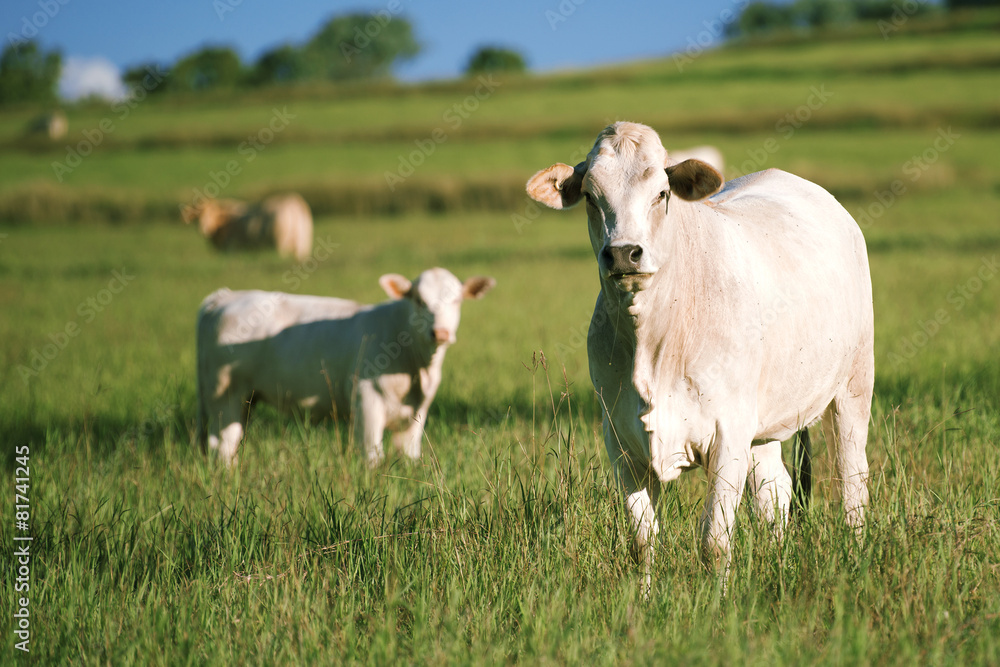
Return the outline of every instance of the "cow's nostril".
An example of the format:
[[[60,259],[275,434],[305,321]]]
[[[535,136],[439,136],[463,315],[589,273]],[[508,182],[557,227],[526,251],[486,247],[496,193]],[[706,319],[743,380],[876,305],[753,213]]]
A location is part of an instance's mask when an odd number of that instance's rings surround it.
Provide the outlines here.
[[[641,247],[635,246],[629,253],[629,259],[634,265],[638,266],[642,256],[643,252]]]

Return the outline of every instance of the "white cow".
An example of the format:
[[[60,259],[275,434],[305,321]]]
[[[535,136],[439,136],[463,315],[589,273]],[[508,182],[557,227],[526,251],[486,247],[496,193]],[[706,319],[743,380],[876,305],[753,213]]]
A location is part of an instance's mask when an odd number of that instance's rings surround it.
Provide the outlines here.
[[[426,270],[413,282],[398,274],[383,275],[379,282],[392,300],[374,306],[343,299],[272,292],[219,290],[206,297],[199,310],[197,324],[199,412],[198,430],[203,449],[206,445],[228,464],[234,465],[250,400],[262,400],[283,409],[311,409],[313,415],[330,415],[353,419],[352,438],[364,449],[370,466],[382,461],[384,429],[395,430],[394,445],[411,458],[418,458],[428,409],[440,384],[445,351],[456,339],[462,299],[479,299],[496,284],[491,277],[472,277],[463,283],[444,268]]]
[[[689,159],[696,159],[706,163],[721,174],[725,174],[725,161],[721,152],[718,148],[708,145],[701,145],[684,149],[669,151],[668,159],[674,164],[678,164]]]
[[[656,132],[642,124],[616,123],[603,130],[585,161],[574,167],[559,163],[536,174],[526,185],[531,197],[557,210],[585,199],[592,247],[598,261],[601,287],[587,339],[591,377],[605,411],[603,438],[625,494],[648,584],[657,527],[655,507],[661,484],[698,465],[708,470],[709,488],[701,523],[703,559],[727,572],[732,528],[746,479],[750,481],[756,508],[781,534],[790,505],[791,481],[782,462],[780,443],[821,418],[834,451],[847,522],[860,530],[868,498],[866,444],[874,375],[872,291],[865,243],[860,228],[844,208],[820,186],[774,168],[734,180],[721,189],[722,177],[705,163],[691,160],[672,166]]]
[[[300,261],[308,259],[311,253],[313,234],[313,222],[310,207],[299,194],[290,193],[270,196],[258,203],[252,204],[233,199],[209,199],[182,208],[182,218],[188,224],[198,219],[200,232],[218,249],[225,251],[259,248],[276,248],[280,255],[294,257]]]

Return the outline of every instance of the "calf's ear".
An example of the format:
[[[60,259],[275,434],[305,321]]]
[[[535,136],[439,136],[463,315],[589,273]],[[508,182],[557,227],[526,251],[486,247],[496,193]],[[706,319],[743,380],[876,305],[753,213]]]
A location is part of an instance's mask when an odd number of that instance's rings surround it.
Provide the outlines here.
[[[380,277],[379,284],[390,298],[395,299],[401,299],[406,297],[410,292],[412,286],[411,281],[399,274],[385,274]]]
[[[492,277],[480,276],[475,276],[467,279],[463,285],[463,299],[478,299],[482,297],[495,286],[496,282]]]
[[[528,195],[536,201],[554,209],[562,209],[571,207],[578,203],[582,197],[581,187],[583,178],[586,172],[586,162],[582,162],[574,168],[562,163],[558,163],[538,172],[528,181],[526,188]]]
[[[695,159],[690,159],[665,168],[671,192],[684,200],[695,201],[710,196],[720,190],[724,181],[722,175],[715,169],[706,163]]]

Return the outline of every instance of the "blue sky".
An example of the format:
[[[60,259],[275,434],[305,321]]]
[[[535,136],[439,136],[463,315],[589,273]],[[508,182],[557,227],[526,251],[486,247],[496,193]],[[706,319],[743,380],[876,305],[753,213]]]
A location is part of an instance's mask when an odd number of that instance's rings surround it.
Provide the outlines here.
[[[359,10],[384,11],[408,18],[423,49],[418,57],[397,67],[395,75],[406,82],[457,76],[477,46],[495,43],[521,51],[534,71],[546,71],[658,57],[683,50],[693,43],[719,39],[722,22],[745,5],[747,0],[706,0],[696,3],[640,2],[632,0],[513,0],[486,2],[447,0],[394,0],[339,2],[304,0],[270,3],[247,0],[178,0],[167,2],[148,0],[4,0],[0,5],[0,21],[6,46],[15,37],[35,36],[45,49],[59,48],[68,62],[67,74],[76,80],[111,75],[114,71],[149,61],[169,63],[204,45],[232,45],[246,62],[251,62],[267,49],[287,42],[300,44],[314,34],[320,24],[333,15]]]

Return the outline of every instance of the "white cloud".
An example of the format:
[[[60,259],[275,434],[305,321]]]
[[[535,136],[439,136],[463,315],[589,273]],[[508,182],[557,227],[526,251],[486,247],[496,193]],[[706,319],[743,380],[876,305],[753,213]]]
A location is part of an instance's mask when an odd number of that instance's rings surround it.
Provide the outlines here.
[[[88,58],[68,57],[64,60],[59,82],[59,94],[63,99],[73,100],[92,95],[114,100],[124,98],[128,93],[121,79],[121,73],[118,67],[106,59],[100,56]]]

